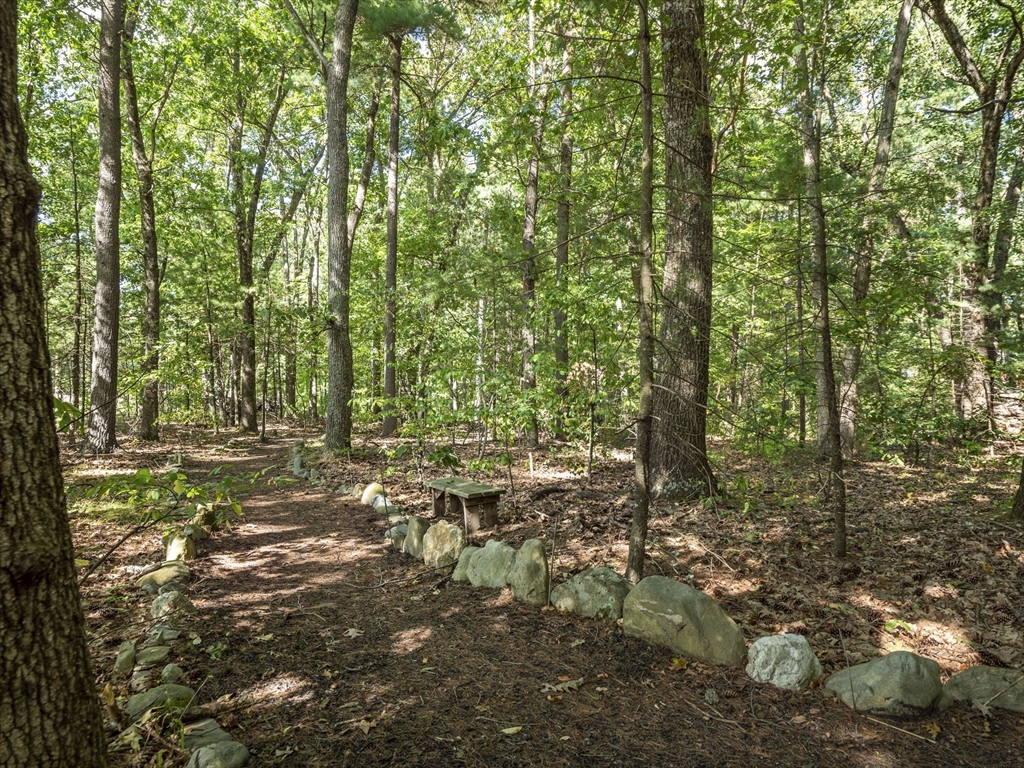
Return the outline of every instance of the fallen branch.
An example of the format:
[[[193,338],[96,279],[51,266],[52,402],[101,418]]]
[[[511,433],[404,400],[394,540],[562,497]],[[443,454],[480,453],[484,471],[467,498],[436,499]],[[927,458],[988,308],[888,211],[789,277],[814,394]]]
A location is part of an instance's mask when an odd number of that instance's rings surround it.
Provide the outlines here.
[[[912,732],[878,719],[862,714],[865,719],[872,722],[924,741],[933,744],[937,744],[936,740]]]

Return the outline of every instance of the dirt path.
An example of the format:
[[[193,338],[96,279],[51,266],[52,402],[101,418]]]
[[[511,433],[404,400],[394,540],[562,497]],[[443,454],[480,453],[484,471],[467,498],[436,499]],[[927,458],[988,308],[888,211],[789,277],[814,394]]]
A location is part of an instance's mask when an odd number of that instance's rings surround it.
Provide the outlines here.
[[[816,690],[797,694],[751,683],[742,672],[693,664],[675,670],[670,652],[622,635],[620,629],[515,603],[508,590],[474,589],[387,547],[381,517],[351,497],[303,482],[262,484],[244,497],[244,519],[209,540],[192,566],[196,579],[189,592],[200,613],[190,628],[200,641],[175,650],[202,703],[227,695],[252,697],[253,703],[224,712],[217,718],[233,737],[250,747],[253,766],[708,766],[1024,766],[1019,748],[1024,722],[1019,715],[998,710],[987,720],[967,712],[940,715],[938,742],[925,741],[921,722],[893,723],[916,736],[858,716]],[[222,463],[233,474],[286,466],[292,441],[280,440],[264,447],[249,442],[243,456],[202,460],[187,467],[193,477]],[[577,690],[543,691],[544,685],[583,679]],[[367,464],[364,481],[376,476]]]

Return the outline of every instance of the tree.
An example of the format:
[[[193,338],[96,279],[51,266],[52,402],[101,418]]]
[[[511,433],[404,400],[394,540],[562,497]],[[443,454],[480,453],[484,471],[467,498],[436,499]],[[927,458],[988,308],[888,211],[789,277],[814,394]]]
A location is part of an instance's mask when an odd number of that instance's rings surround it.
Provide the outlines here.
[[[84,617],[79,600],[52,405],[52,381],[45,329],[42,281],[36,225],[40,188],[31,173],[27,158],[27,139],[17,103],[17,1],[0,0],[0,130],[5,139],[0,145],[0,282],[4,287],[0,316],[0,432],[0,555],[0,734],[0,767],[21,768],[32,765],[99,767],[106,765],[106,743],[87,650]]]
[[[328,210],[328,297],[329,312],[327,335],[328,375],[328,399],[325,440],[325,450],[330,453],[347,449],[351,444],[352,419],[353,361],[350,325],[351,252],[348,235],[348,191],[349,169],[347,117],[347,96],[353,36],[358,0],[341,0],[335,10],[331,60],[328,60],[289,0],[283,1],[316,57],[325,87],[327,104]]]
[[[124,11],[123,0],[103,0],[101,8],[99,68],[99,124],[100,170],[95,214],[96,274],[91,391],[90,398],[90,418],[84,449],[90,452],[105,453],[116,448],[116,421],[118,386],[119,327],[120,317],[120,239],[119,235],[122,171],[121,157],[120,56]]]
[[[661,326],[653,410],[652,467],[651,489],[655,495],[667,498],[690,498],[715,495],[718,487],[706,453],[706,426],[709,373],[713,243],[711,185],[712,141],[709,112],[707,57],[703,0],[666,0],[663,6],[662,55],[664,101],[663,113],[666,153],[666,206],[665,261],[662,289]]]

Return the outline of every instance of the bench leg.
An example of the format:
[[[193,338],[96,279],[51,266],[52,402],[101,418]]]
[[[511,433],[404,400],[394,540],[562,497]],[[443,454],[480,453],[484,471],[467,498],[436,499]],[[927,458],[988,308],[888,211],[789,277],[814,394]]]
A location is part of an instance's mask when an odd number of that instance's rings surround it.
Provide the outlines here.
[[[459,498],[463,508],[465,528],[468,535],[480,529],[496,528],[498,519],[496,498],[484,498],[468,500]],[[453,500],[458,497],[452,496]]]
[[[464,520],[464,525],[467,536],[473,534],[481,528],[481,521],[479,505],[475,501],[463,499],[459,497],[452,496],[453,501],[457,498],[462,507]]]
[[[431,489],[433,514],[434,518],[438,519],[442,519],[445,517],[446,507],[445,491],[436,489]]]

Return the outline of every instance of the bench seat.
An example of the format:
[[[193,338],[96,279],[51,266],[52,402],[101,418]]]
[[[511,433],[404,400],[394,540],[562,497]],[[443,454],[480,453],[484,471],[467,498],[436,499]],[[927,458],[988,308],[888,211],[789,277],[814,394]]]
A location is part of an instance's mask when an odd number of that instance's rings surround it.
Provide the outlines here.
[[[460,508],[463,514],[464,525],[467,535],[473,533],[482,528],[497,527],[497,510],[501,495],[505,493],[503,489],[462,478],[453,478],[428,479],[424,484],[431,490],[434,516],[443,518],[446,510],[446,497],[450,497],[453,514]]]

